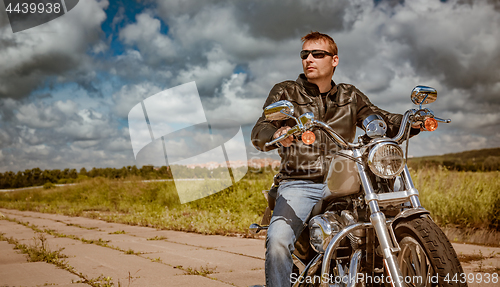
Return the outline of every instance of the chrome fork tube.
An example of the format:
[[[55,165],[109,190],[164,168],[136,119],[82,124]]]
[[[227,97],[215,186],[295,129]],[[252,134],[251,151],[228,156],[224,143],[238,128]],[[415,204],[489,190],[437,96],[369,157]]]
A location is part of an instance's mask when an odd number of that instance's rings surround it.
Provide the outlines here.
[[[392,247],[392,241],[386,223],[386,219],[385,214],[381,212],[378,203],[377,198],[369,178],[368,177],[364,165],[357,163],[359,174],[365,193],[365,198],[369,206],[371,213],[370,220],[375,230],[375,232],[378,238],[387,270],[393,282],[393,286],[400,287],[405,286],[401,279],[403,279],[401,270],[396,260],[395,252]],[[353,156],[358,158],[362,156],[360,151],[357,149],[353,149]]]
[[[408,168],[406,164],[405,166],[402,173],[405,185],[407,191],[411,191],[412,195],[410,197],[410,201],[413,208],[422,208],[419,198],[419,194],[418,191],[415,187],[411,178],[411,176]]]

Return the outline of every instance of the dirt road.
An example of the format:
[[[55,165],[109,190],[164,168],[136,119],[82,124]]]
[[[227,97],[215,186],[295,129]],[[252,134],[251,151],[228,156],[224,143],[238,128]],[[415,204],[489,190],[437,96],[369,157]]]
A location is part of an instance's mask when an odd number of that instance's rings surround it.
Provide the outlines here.
[[[0,286],[115,286],[247,286],[257,284],[264,284],[264,240],[217,236],[205,236],[197,234],[172,231],[160,231],[153,228],[132,226],[86,218],[12,210],[0,209],[6,217],[0,220],[0,234],[4,234],[0,243]],[[500,268],[500,248],[492,248],[461,244],[453,244],[463,261],[464,271],[484,279]],[[54,264],[43,262],[28,262],[27,256],[14,249],[16,241],[19,248],[23,245],[40,256],[53,259]],[[475,281],[468,286],[500,286],[500,283],[479,284]],[[53,257],[57,254],[66,258],[58,260]]]

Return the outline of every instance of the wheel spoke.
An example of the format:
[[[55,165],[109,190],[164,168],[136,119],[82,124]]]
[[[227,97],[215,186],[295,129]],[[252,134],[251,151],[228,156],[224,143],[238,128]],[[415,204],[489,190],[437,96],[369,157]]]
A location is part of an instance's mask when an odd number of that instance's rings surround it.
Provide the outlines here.
[[[416,246],[412,244],[410,247],[411,254],[411,258],[413,269],[414,272],[413,272],[412,276],[418,276],[421,274],[418,274],[420,268],[419,268],[421,264],[420,263],[419,257],[416,250]]]
[[[424,251],[422,249],[420,245],[418,245],[419,251],[421,257],[420,264],[420,276],[425,276],[423,275],[427,274],[428,264],[429,261],[428,261]],[[426,279],[425,277],[424,279]]]
[[[411,250],[412,249],[408,246],[403,257],[403,260],[405,264],[406,268],[406,273],[402,273],[410,276],[414,276],[416,275],[415,271],[415,267],[413,262],[411,254],[412,254]]]
[[[430,268],[428,273],[427,274],[426,278],[424,279],[425,281],[424,280],[425,287],[430,286],[428,287],[432,286],[431,279],[430,281],[431,276],[431,272],[429,271],[433,268]]]
[[[403,263],[405,264],[400,264],[405,266],[401,266],[400,266],[402,270],[400,271],[403,272],[403,274],[405,274],[409,273],[411,268],[411,264],[405,259],[403,259]],[[404,271],[403,268],[404,267]]]
[[[405,237],[400,243],[401,251],[399,257],[398,255],[401,271],[403,276],[407,276],[411,278],[411,280],[419,280],[408,284],[411,286],[431,286],[432,284],[429,279],[433,274],[433,270],[430,261],[421,245],[412,237]]]

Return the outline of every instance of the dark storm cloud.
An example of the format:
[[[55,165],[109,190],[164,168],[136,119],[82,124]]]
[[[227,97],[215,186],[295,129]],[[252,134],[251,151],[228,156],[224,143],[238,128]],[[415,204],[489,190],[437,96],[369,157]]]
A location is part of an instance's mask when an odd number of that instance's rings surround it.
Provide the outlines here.
[[[500,80],[500,40],[500,15],[484,2],[477,2],[467,1],[467,4],[442,3],[444,11],[439,12],[432,9],[404,17],[398,17],[389,22],[382,34],[389,41],[400,44],[405,47],[399,56],[409,62],[417,75],[425,75],[425,77],[438,79],[449,90],[457,89],[467,93],[472,103],[471,107],[476,107],[473,100],[480,99],[480,105],[486,102],[491,105],[486,111],[498,110],[500,103],[500,88],[498,84]]]
[[[1,71],[0,74],[2,85],[0,89],[0,98],[23,98],[27,96],[45,80],[49,76],[57,75],[71,69],[77,65],[79,61],[70,55],[66,55],[53,52],[42,55],[35,55],[26,60],[21,62],[9,69]],[[15,45],[11,48],[15,50]]]
[[[355,19],[348,19],[345,17],[347,8],[353,9],[355,8],[350,1],[345,0],[335,1],[276,1],[238,1],[235,10],[237,17],[250,27],[251,35],[255,37],[262,37],[279,40],[302,36],[312,30],[317,31],[337,31],[349,29]]]
[[[289,1],[205,1],[201,5],[199,1],[191,0],[187,1],[158,1],[158,14],[168,25],[173,26],[185,23],[189,26],[199,21],[208,26],[212,25],[211,21],[218,21],[218,17],[212,17],[218,13],[223,20],[237,20],[227,25],[235,25],[241,34],[263,42],[270,41],[274,43],[279,43],[284,40],[299,38],[311,30],[332,31],[339,31],[349,29],[356,20],[356,11],[361,9],[360,5],[352,4],[352,1],[343,0],[339,1],[301,1],[297,0]],[[232,35],[222,34],[215,35],[218,31],[207,33],[205,39],[201,34],[198,40],[216,41],[227,36],[229,41],[239,41],[238,37],[231,39]],[[263,54],[253,53],[238,46],[238,43],[233,43],[233,47],[240,48],[235,50],[228,50],[239,56],[248,56],[259,57]],[[262,51],[262,48],[251,46],[252,50]],[[183,27],[173,28],[184,31]],[[346,10],[351,10],[348,14]],[[191,37],[186,34],[186,38]],[[221,27],[211,26],[215,28]]]
[[[399,26],[385,35],[388,40],[403,44],[408,47],[408,52],[405,56],[417,72],[431,76],[439,76],[444,75],[444,82],[451,87],[470,89],[477,85],[483,85],[498,82],[500,79],[500,75],[497,71],[500,58],[500,50],[497,43],[494,43],[495,47],[488,51],[481,51],[484,44],[478,41],[482,40],[489,40],[484,38],[477,40],[461,31],[456,31],[457,28],[461,30],[460,26],[437,27],[438,31],[434,30],[432,35],[426,35],[421,31],[436,27],[433,19],[422,19],[426,28],[416,29],[414,22],[404,23],[405,22],[394,23]],[[500,25],[497,18],[488,24],[480,23],[484,29],[498,29]],[[467,37],[462,41],[456,41],[456,38]],[[439,40],[434,37],[439,34]],[[434,38],[429,40],[428,36]]]
[[[88,88],[92,91],[92,86],[86,78],[78,78],[78,75],[85,75],[89,72],[80,72],[90,67],[86,64],[94,60],[87,55],[88,49],[101,42],[102,32],[99,26],[106,17],[102,9],[107,6],[107,1],[86,1],[66,15],[48,23],[25,31],[13,34],[8,24],[0,27],[0,63],[0,98],[6,98],[21,99],[29,96],[31,92],[55,76],[64,76],[71,80],[81,84],[83,88]],[[0,23],[5,23],[5,18],[2,12]],[[76,76],[71,78],[66,76],[71,75]]]
[[[352,4],[352,1],[343,0],[337,1],[323,1],[319,0],[309,1],[291,0],[293,1],[279,1],[275,0],[269,1],[234,1],[220,0],[204,1],[201,5],[199,1],[191,0],[186,1],[158,1],[159,15],[168,22],[172,18],[184,15],[194,20],[203,10],[227,7],[232,7],[235,14],[241,24],[248,27],[251,36],[258,38],[262,37],[277,40],[282,40],[287,38],[301,36],[311,30],[341,30],[349,28],[353,23],[356,18],[347,18],[345,13],[346,9],[356,9],[356,4]]]

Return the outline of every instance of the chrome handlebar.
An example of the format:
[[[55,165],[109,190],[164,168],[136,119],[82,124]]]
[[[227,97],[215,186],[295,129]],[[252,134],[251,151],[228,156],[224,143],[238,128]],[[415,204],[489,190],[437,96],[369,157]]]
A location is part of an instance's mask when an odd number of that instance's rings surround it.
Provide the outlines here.
[[[413,109],[409,109],[411,110],[406,111],[401,122],[399,131],[398,132],[398,133],[392,140],[397,142],[399,144],[401,143],[404,137],[406,129],[411,117],[413,117],[417,111],[418,110]]]
[[[451,119],[443,119],[436,117],[433,118],[439,122],[447,123],[451,123]]]
[[[335,142],[336,144],[345,149],[350,149],[359,147],[360,146],[359,142],[354,144],[347,141],[340,135],[336,132],[329,126],[327,124],[317,120],[312,120],[313,126],[321,128],[329,136],[331,140]]]
[[[304,125],[296,119],[298,124],[293,127],[284,134],[277,138],[265,144],[266,147],[273,145],[290,136],[302,133],[315,127],[322,129],[329,137],[334,142],[340,147],[344,149],[350,149],[362,147],[362,143],[350,143],[344,139],[341,135],[336,132],[329,126],[325,123],[314,119],[311,119],[309,124]],[[442,119],[434,116],[433,112],[427,108],[422,110],[411,109],[405,112],[397,135],[393,138],[391,140],[401,144],[405,138],[406,133],[409,122],[416,122],[425,120],[426,117],[433,117],[437,122],[450,123],[452,119]]]
[[[398,133],[392,140],[400,144],[401,144],[404,139],[405,132],[409,122],[413,122],[424,121],[427,117],[434,118],[437,122],[450,123],[452,119],[442,119],[434,116],[434,113],[430,109],[426,108],[421,110],[411,109],[406,111],[401,122],[400,127]]]
[[[308,130],[312,129],[312,127],[317,127],[323,130],[329,136],[331,140],[344,149],[350,149],[359,147],[361,145],[358,143],[350,143],[347,141],[340,135],[336,132],[329,126],[327,124],[317,120],[312,119],[309,125],[297,125],[291,128],[287,133],[282,135],[275,139],[265,144],[266,147],[270,146],[288,137],[293,135],[302,133]]]

